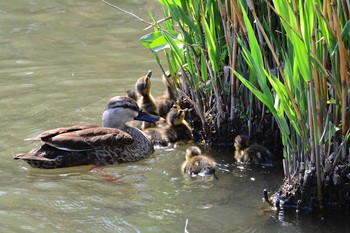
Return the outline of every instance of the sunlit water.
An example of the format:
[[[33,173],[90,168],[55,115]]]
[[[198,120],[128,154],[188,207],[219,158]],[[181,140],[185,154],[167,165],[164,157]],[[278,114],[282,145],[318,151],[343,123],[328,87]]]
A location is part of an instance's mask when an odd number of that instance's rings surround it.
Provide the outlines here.
[[[161,73],[149,51],[141,46],[138,39],[150,31],[142,31],[147,25],[98,1],[58,0],[18,0],[0,2],[0,120],[1,132],[0,155],[0,232],[185,232],[310,232],[344,232],[348,226],[346,222],[307,216],[287,218],[271,211],[267,204],[262,202],[262,190],[275,191],[282,182],[282,168],[241,167],[233,163],[232,149],[223,150],[203,148],[203,151],[215,158],[220,166],[217,172],[218,179],[193,181],[182,176],[180,169],[187,144],[170,149],[158,149],[150,158],[134,163],[105,167],[104,174],[88,171],[92,166],[52,170],[31,169],[25,162],[12,160],[12,155],[29,150],[39,144],[22,141],[47,129],[81,123],[100,123],[104,105],[110,97],[124,94],[127,89],[132,89],[137,78],[145,74],[149,68],[153,70],[153,93],[156,97],[163,92]],[[160,13],[161,9],[154,1],[113,1],[113,3],[149,20],[148,11]]]

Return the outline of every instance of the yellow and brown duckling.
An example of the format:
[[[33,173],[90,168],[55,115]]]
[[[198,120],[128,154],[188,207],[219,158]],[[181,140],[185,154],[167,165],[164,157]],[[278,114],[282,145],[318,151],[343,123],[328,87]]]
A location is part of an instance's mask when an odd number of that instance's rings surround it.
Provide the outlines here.
[[[135,86],[137,93],[137,102],[138,106],[146,112],[153,115],[159,116],[159,113],[157,105],[155,100],[151,93],[151,78],[150,80],[152,73],[150,69],[146,75],[139,78],[136,83]],[[144,122],[133,122],[133,126],[140,129],[144,129],[152,127],[156,127],[158,126],[154,123]]]
[[[216,166],[216,162],[211,158],[207,156],[202,154],[201,149],[196,146],[191,146],[186,149],[186,157],[185,155],[186,161],[182,163],[181,169],[183,174],[193,176],[206,176],[215,175]]]
[[[170,73],[171,72],[167,72],[162,76],[162,80],[165,85],[166,88],[164,93],[163,95],[156,98],[156,102],[159,112],[159,116],[165,118],[167,117],[167,115],[173,106],[176,102],[176,97],[173,90],[174,88],[171,82],[173,78]]]
[[[137,102],[139,107],[148,113],[154,115],[159,115],[159,111],[155,100],[151,93],[151,78],[152,72],[150,69],[147,74],[144,76],[140,77],[137,81],[135,85],[135,87],[139,95],[138,101]]]
[[[259,165],[269,166],[273,166],[272,155],[270,151],[264,147],[260,145],[256,144],[250,144],[250,141],[248,136],[244,135],[239,135],[235,137],[234,142],[235,150],[235,154],[234,156],[237,161],[237,162],[244,163],[249,163]]]
[[[132,120],[141,120],[151,122],[158,121],[160,118],[141,111],[134,100],[125,96],[116,96],[109,100],[104,110],[102,118],[102,127],[96,125],[84,124],[67,127],[58,128],[46,131],[35,137],[27,140],[40,141],[44,143],[41,147],[32,150],[26,153],[14,155],[14,159],[20,159],[26,161],[30,166],[40,168],[50,169],[86,165],[98,165],[98,166],[128,162],[138,161],[151,155],[154,151],[154,146],[144,133],[137,129],[129,126],[125,123]]]
[[[149,128],[143,131],[150,137],[152,142],[156,145],[164,146],[168,146],[170,143],[174,143],[180,141],[188,141],[193,139],[192,130],[184,118],[185,118],[185,111],[177,106],[173,106],[173,107],[168,114],[166,120],[168,125],[163,128]]]

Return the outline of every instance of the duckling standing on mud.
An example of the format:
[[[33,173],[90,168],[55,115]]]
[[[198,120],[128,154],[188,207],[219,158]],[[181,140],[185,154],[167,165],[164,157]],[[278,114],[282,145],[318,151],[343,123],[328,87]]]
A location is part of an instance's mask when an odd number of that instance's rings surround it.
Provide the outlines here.
[[[185,111],[176,106],[174,106],[170,111],[167,116],[167,126],[163,128],[149,128],[143,131],[150,137],[153,144],[163,146],[167,146],[171,143],[182,141],[187,141],[193,139],[192,133],[192,129],[185,120]]]
[[[271,152],[264,147],[257,144],[254,144],[250,145],[249,138],[248,136],[244,135],[237,135],[234,141],[235,150],[235,154],[234,156],[237,161],[237,162],[244,163],[250,163],[258,165],[272,166],[272,156]]]
[[[166,87],[165,91],[163,95],[156,98],[156,103],[159,110],[159,116],[166,118],[168,113],[176,102],[176,97],[173,91],[173,89],[171,83],[170,83],[172,78],[175,78],[171,76],[170,72],[166,72],[165,75],[162,76],[162,80]]]
[[[186,149],[186,161],[182,163],[181,169],[183,174],[193,176],[206,176],[215,175],[216,163],[215,161],[207,156],[203,155],[200,149],[196,146],[191,146]]]

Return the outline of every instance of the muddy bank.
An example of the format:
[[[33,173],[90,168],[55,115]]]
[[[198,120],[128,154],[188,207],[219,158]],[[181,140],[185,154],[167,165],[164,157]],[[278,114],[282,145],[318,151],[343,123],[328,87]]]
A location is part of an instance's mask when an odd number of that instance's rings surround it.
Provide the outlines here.
[[[299,211],[310,211],[323,209],[349,209],[350,205],[350,164],[346,163],[340,163],[333,167],[335,168],[323,172],[322,181],[322,198],[320,199],[317,192],[316,169],[312,168],[307,170],[301,170],[300,172],[289,179],[285,177],[283,184],[277,192],[271,196],[270,201],[274,207],[286,209],[295,209]]]

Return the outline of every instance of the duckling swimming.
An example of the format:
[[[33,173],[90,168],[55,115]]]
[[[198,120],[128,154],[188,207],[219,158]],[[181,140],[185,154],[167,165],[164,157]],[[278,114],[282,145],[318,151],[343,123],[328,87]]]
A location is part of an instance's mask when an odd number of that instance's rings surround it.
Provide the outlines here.
[[[172,78],[170,72],[166,72],[165,75],[162,76],[162,80],[166,87],[165,91],[163,95],[156,98],[156,102],[159,112],[159,116],[166,118],[168,113],[176,102],[176,97],[173,91],[173,90],[172,86],[170,82],[170,78]]]
[[[41,141],[45,144],[26,153],[15,155],[13,159],[21,159],[27,162],[30,166],[40,168],[50,169],[86,165],[98,165],[98,166],[128,162],[138,161],[149,156],[155,151],[152,143],[142,131],[124,124],[132,120],[138,120],[154,122],[160,118],[141,111],[134,100],[125,96],[117,96],[110,99],[107,104],[103,113],[102,120],[102,127],[96,125],[84,124],[67,127],[58,128],[46,131],[35,137],[27,140]]]
[[[182,173],[187,175],[194,176],[204,176],[215,175],[216,166],[216,162],[212,159],[207,156],[203,155],[200,149],[196,146],[191,146],[186,149],[186,157],[185,155],[186,160],[182,165],[181,167]]]
[[[235,156],[234,156],[237,161],[241,163],[250,163],[258,165],[272,166],[272,156],[271,152],[261,145],[255,144],[250,145],[249,138],[248,136],[242,135],[237,135],[234,142],[235,150]]]
[[[167,116],[167,126],[163,128],[149,128],[143,131],[150,137],[152,142],[156,145],[167,146],[171,143],[182,141],[187,141],[193,139],[192,132],[191,128],[185,120],[185,111],[176,106],[174,106],[170,111]]]

